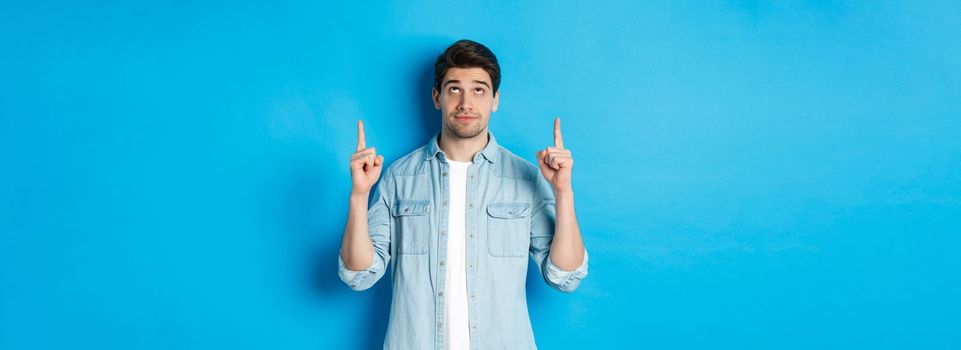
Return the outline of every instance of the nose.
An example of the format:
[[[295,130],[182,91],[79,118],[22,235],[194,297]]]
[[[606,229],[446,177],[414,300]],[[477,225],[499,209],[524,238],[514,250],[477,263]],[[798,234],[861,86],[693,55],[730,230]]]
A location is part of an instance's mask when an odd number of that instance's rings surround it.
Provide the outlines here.
[[[472,111],[472,104],[467,96],[462,96],[457,107],[458,111]]]

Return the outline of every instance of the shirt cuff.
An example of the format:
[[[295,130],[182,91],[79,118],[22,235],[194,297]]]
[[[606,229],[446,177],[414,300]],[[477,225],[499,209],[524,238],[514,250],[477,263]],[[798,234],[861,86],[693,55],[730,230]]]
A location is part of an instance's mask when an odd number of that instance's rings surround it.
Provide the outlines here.
[[[377,257],[373,257],[371,266],[364,270],[356,271],[348,269],[345,265],[339,253],[338,256],[338,274],[342,281],[348,284],[351,288],[356,290],[364,288],[364,283],[368,278],[373,276],[382,269],[382,263]]]
[[[548,279],[563,288],[571,285],[576,281],[586,277],[588,266],[588,254],[585,248],[583,263],[573,271],[566,271],[556,266],[552,261],[549,254],[547,260],[547,275]]]

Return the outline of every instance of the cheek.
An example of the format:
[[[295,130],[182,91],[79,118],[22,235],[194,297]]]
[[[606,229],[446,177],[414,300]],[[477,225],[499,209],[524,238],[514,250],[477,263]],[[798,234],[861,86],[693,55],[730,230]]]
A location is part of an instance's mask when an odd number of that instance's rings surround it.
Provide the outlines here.
[[[438,104],[442,111],[443,110],[447,110],[450,105],[450,101],[449,100],[444,98],[445,97],[440,97],[438,101]]]

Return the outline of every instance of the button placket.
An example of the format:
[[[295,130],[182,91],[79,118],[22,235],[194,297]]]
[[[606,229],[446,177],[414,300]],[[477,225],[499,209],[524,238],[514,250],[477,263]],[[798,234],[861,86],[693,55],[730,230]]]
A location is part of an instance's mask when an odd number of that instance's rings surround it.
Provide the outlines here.
[[[440,178],[441,186],[441,194],[444,198],[442,202],[442,217],[441,224],[442,226],[439,239],[442,252],[446,252],[446,248],[449,243],[447,240],[447,227],[449,224],[448,218],[449,214],[449,205],[450,187],[448,172],[448,164],[445,162],[441,162],[442,177]],[[444,302],[444,294],[443,287],[448,282],[444,279],[446,274],[445,269],[446,265],[445,260],[440,259],[438,263],[440,291],[437,292],[438,299],[435,301],[441,306],[437,309],[439,313],[438,317],[442,317],[442,312],[447,306]],[[443,332],[443,323],[439,321],[438,324],[439,331]]]

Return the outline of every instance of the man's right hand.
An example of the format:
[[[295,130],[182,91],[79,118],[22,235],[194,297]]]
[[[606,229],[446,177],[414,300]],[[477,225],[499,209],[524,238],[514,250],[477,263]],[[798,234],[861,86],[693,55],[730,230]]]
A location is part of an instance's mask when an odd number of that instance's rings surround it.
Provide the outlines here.
[[[367,148],[365,142],[365,138],[363,122],[358,119],[358,139],[356,152],[352,156],[350,163],[350,167],[352,182],[351,195],[367,195],[373,186],[378,180],[381,174],[384,157],[376,154],[374,147]]]

